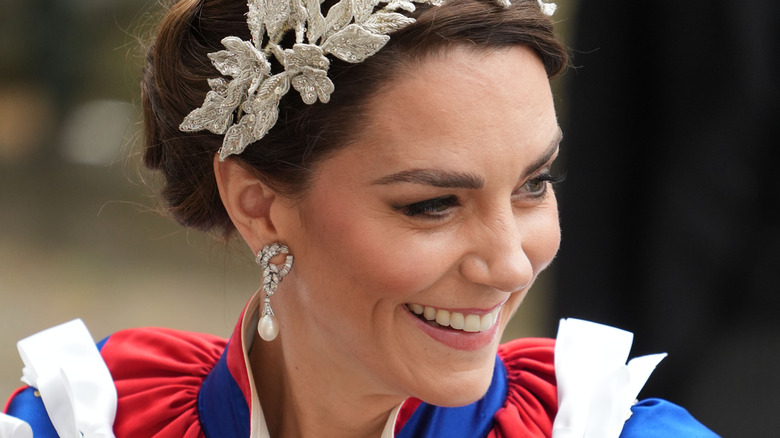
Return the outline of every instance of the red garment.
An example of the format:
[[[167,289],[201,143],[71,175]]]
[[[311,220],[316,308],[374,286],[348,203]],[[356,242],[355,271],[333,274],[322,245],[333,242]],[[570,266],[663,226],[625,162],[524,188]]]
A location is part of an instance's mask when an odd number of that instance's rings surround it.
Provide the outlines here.
[[[554,367],[554,339],[527,338],[512,341],[499,347],[498,355],[507,366],[508,378],[508,396],[504,407],[494,414],[495,426],[488,438],[540,437],[551,437],[553,421],[558,407],[557,392]]]
[[[192,438],[204,436],[200,426],[197,402],[198,393],[202,383],[219,358],[227,344],[225,340],[212,335],[196,334],[165,329],[134,329],[117,332],[108,339],[101,352],[114,380],[118,396],[117,414],[114,425],[115,435],[119,437],[174,437]]]
[[[251,385],[245,365],[241,332],[243,316],[237,325],[230,342],[210,335],[155,328],[134,329],[117,332],[105,341],[101,353],[113,377],[119,396],[114,430],[117,437],[171,438],[222,437],[248,437],[251,407]],[[557,404],[553,356],[554,339],[519,339],[500,346],[498,351],[497,374],[499,392],[492,393],[501,409],[481,412],[491,430],[487,436],[493,438],[530,437],[550,437]],[[8,404],[9,413],[33,424],[37,438],[56,435],[48,420],[40,398],[35,398],[31,390],[17,394]],[[395,429],[397,434],[421,404],[420,400],[408,399],[400,409]],[[447,433],[436,424],[423,423],[426,434]],[[474,437],[468,430],[461,430],[463,436]]]
[[[525,338],[511,341],[498,347],[498,355],[507,369],[507,397],[503,407],[493,415],[494,425],[488,437],[492,438],[551,437],[553,420],[557,410],[557,392],[554,368],[554,340],[541,338]],[[400,409],[395,429],[397,435],[402,428],[422,402],[413,398],[407,400]]]

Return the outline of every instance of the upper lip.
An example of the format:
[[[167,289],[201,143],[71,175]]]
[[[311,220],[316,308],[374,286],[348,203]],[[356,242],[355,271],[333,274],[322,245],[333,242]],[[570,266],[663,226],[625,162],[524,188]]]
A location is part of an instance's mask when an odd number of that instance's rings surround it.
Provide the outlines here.
[[[407,305],[413,304],[417,304],[424,307],[430,307],[434,308],[438,310],[443,310],[447,311],[451,313],[456,312],[464,314],[469,314],[484,315],[492,312],[506,303],[508,299],[508,297],[501,302],[491,307],[485,308],[453,308],[435,305],[412,302],[407,303]]]

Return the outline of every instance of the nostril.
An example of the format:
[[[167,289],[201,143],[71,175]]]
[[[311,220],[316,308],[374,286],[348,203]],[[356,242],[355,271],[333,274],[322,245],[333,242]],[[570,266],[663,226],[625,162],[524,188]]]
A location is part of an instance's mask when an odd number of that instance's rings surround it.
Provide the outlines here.
[[[529,258],[521,250],[521,254],[510,254],[498,252],[492,253],[486,256],[481,256],[477,254],[472,254],[462,259],[459,268],[461,274],[466,280],[508,293],[520,291],[529,287],[535,278],[535,274]]]

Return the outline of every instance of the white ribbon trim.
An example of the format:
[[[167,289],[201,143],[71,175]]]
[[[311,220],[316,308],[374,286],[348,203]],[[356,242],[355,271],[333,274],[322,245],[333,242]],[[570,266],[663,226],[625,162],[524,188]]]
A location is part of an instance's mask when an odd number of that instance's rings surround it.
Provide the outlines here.
[[[555,350],[555,369],[559,402],[559,409],[553,425],[553,438],[618,438],[626,420],[631,414],[630,409],[641,389],[659,362],[665,357],[665,353],[643,356],[626,363],[633,339],[633,333],[608,326],[587,321],[569,318],[560,321]]]
[[[1,413],[0,414],[0,438],[33,438],[33,433],[30,425],[23,421],[14,417]]]
[[[22,381],[38,390],[54,427],[61,438],[114,438],[113,427],[117,402],[117,393],[109,371],[83,321],[78,319],[43,331],[18,342],[17,347],[25,365]]]

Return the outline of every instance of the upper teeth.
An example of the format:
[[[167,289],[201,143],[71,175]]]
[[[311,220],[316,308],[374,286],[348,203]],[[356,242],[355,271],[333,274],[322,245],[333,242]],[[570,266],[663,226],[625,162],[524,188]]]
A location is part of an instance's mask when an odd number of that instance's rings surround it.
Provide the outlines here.
[[[409,304],[408,307],[412,312],[418,315],[422,315],[427,321],[433,321],[442,326],[448,326],[454,329],[461,330],[468,332],[478,332],[488,330],[498,319],[500,307],[491,312],[484,315],[470,314],[465,314],[458,312],[451,312],[442,309],[438,309],[428,306],[424,306],[417,304]]]

